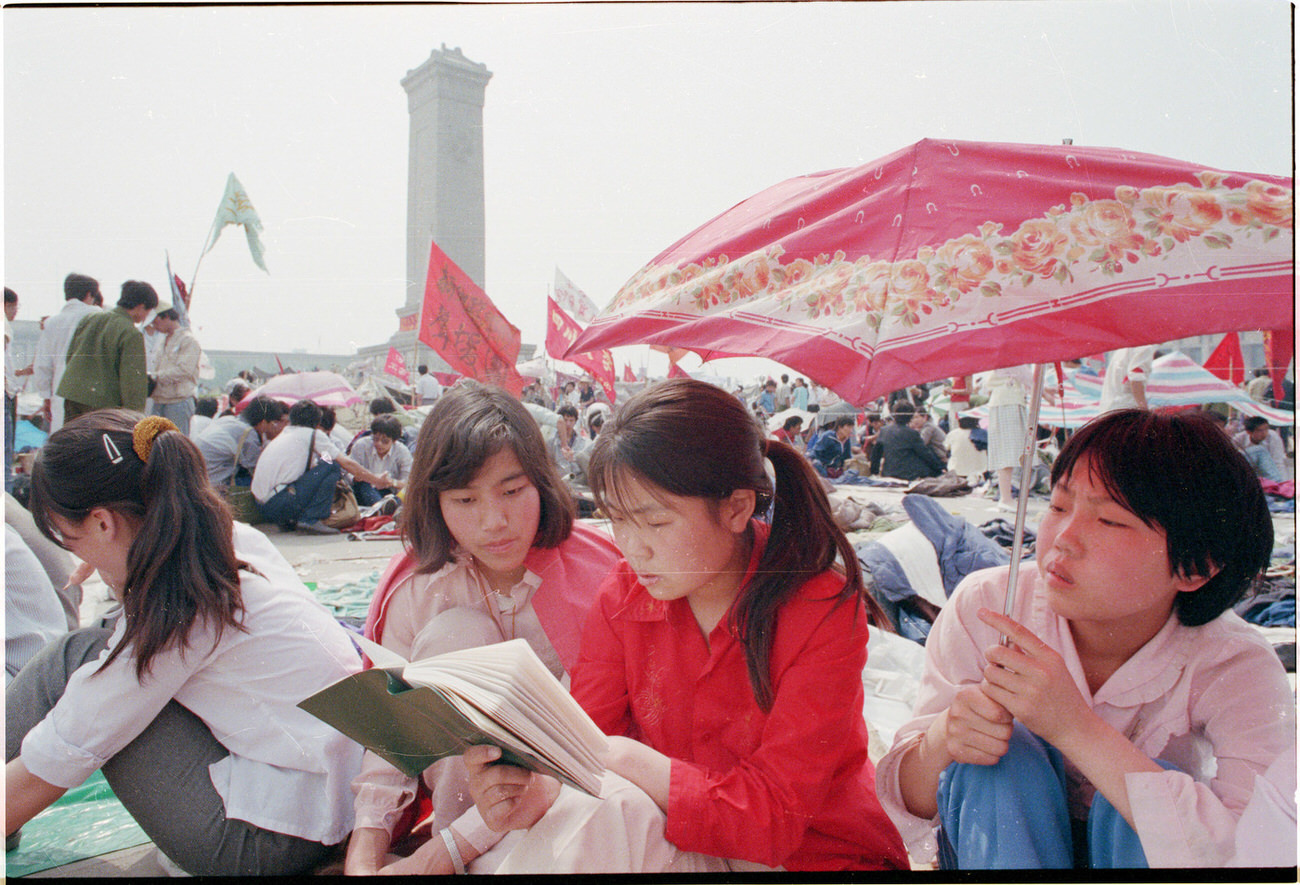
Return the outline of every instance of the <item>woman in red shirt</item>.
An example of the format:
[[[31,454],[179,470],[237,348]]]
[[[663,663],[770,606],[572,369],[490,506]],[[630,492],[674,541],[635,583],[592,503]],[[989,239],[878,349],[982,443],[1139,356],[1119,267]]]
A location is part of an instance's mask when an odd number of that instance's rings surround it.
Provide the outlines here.
[[[643,871],[725,870],[758,866],[791,870],[907,869],[901,838],[877,802],[862,710],[868,620],[884,621],[863,587],[855,553],[834,522],[823,491],[807,460],[783,443],[765,439],[742,405],[719,388],[689,379],[670,379],[630,399],[606,425],[593,450],[588,476],[598,503],[609,516],[624,559],[606,582],[588,621],[572,686],[574,695],[611,739],[606,768],[637,787],[672,850],[666,862],[649,849],[636,855]],[[498,748],[482,746],[465,753],[472,795],[490,828],[559,832],[550,816],[561,812],[569,793],[589,803],[601,803],[541,775],[496,763]],[[754,518],[775,503],[770,526]],[[555,839],[557,858],[568,850]]]
[[[799,438],[803,420],[800,416],[790,416],[785,421],[782,427],[777,430],[773,433],[774,438],[797,448],[801,447],[802,442]]]

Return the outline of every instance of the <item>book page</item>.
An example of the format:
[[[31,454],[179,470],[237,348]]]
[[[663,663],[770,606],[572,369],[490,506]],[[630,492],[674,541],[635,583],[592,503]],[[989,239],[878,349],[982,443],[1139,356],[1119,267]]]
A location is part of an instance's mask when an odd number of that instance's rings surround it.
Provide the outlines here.
[[[466,717],[475,718],[466,709],[472,707],[515,735],[538,754],[585,785],[589,792],[598,792],[599,774],[604,771],[600,761],[606,745],[604,735],[549,671],[524,640],[518,640],[454,652],[410,664],[403,671],[404,678],[412,684],[437,688]]]

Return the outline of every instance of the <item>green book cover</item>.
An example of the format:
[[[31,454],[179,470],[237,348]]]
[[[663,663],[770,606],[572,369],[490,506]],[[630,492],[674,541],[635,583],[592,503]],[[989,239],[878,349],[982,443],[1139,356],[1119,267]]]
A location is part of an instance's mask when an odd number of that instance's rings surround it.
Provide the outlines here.
[[[585,785],[530,749],[524,739],[508,731],[500,722],[461,701],[460,709],[437,687],[409,685],[402,677],[402,668],[374,668],[350,675],[300,702],[298,706],[375,753],[412,778],[419,777],[427,767],[440,758],[462,754],[470,745],[492,744],[502,748],[501,762],[545,773],[586,792],[593,793],[591,780]]]

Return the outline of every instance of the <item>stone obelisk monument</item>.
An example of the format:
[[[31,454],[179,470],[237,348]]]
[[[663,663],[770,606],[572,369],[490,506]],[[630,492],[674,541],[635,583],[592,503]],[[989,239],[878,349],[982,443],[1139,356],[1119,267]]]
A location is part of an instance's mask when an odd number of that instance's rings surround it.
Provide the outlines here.
[[[492,75],[485,65],[466,59],[459,48],[449,49],[444,44],[421,65],[408,73],[401,83],[408,95],[409,135],[406,282],[406,301],[398,310],[399,330],[390,343],[404,355],[413,378],[417,363],[426,362],[433,371],[445,369],[444,362],[416,339],[428,265],[430,242],[434,242],[482,288],[485,281],[485,218],[483,114],[486,87]]]

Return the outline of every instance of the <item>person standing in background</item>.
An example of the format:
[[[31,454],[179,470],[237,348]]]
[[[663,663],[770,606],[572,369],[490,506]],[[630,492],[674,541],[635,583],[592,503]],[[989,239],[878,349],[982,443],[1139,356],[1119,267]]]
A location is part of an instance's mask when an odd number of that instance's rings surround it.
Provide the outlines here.
[[[70,273],[64,280],[65,304],[59,312],[45,320],[37,345],[33,366],[33,390],[45,399],[44,409],[49,421],[49,433],[58,430],[64,423],[64,399],[56,393],[65,371],[69,344],[81,320],[87,316],[100,310],[96,303],[102,301],[98,282],[93,278],[77,273]]]
[[[1032,368],[1027,365],[994,370],[987,384],[990,397],[988,403],[989,412],[988,453],[989,468],[997,474],[999,499],[996,508],[1006,512],[1014,512],[1016,504],[1012,487],[1013,473],[1020,465],[1028,429],[1028,393],[1032,384]]]
[[[1119,349],[1111,352],[1104,377],[1100,402],[1101,413],[1130,408],[1147,409],[1146,386],[1149,381],[1156,349],[1154,345]]]
[[[65,399],[65,421],[89,411],[106,408],[123,408],[144,412],[148,392],[143,335],[137,327],[158,305],[157,293],[149,283],[131,280],[123,283],[120,297],[114,309],[89,315],[82,319],[70,341],[66,371],[56,392]]]
[[[417,369],[418,373],[416,388],[420,398],[420,405],[432,405],[443,394],[443,387],[436,377],[430,373],[427,364],[420,364]]]
[[[202,347],[188,328],[181,326],[178,312],[170,305],[162,304],[151,326],[163,337],[157,349],[153,377],[156,382],[151,398],[149,414],[162,416],[172,421],[182,433],[188,435],[190,422],[195,410],[195,392],[197,387]]]
[[[792,407],[806,412],[809,404],[809,389],[804,379],[800,377],[796,379],[791,395],[791,401]]]

